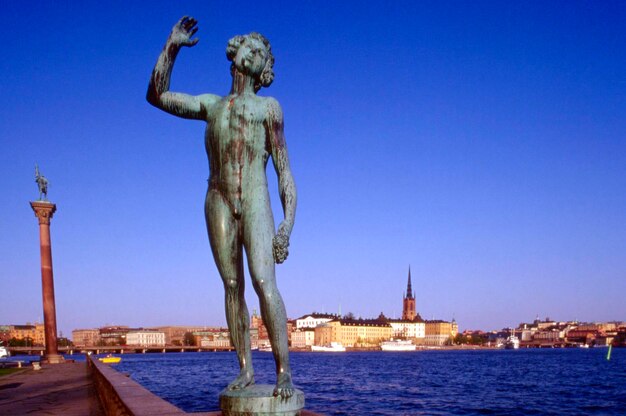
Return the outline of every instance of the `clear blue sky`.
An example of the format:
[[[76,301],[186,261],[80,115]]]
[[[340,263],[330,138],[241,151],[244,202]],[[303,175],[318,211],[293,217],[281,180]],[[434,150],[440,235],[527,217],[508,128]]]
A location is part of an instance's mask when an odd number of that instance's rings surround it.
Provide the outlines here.
[[[59,206],[51,227],[59,329],[68,335],[73,328],[107,325],[224,324],[222,285],[210,253],[202,211],[208,171],[203,144],[204,123],[175,118],[150,106],[144,99],[149,76],[171,27],[185,13],[199,19],[199,45],[181,52],[173,73],[172,90],[198,94],[208,92],[225,95],[230,87],[229,64],[225,57],[225,44],[232,35],[258,31],[270,38],[276,59],[274,84],[260,93],[278,98],[284,110],[286,135],[300,201],[288,261],[277,268],[279,284],[290,318],[313,311],[350,312],[366,317],[399,315],[410,263],[419,312],[426,318],[457,319],[461,328],[496,329],[541,317],[592,321],[626,319],[626,10],[625,2],[347,2],[149,2],[4,2],[0,19],[4,42],[0,72],[0,323],[20,323],[42,319],[38,226],[28,202],[38,197],[33,171],[36,161],[50,182],[49,198]],[[272,166],[268,170],[276,217],[282,216]],[[250,311],[259,305],[247,279]]]

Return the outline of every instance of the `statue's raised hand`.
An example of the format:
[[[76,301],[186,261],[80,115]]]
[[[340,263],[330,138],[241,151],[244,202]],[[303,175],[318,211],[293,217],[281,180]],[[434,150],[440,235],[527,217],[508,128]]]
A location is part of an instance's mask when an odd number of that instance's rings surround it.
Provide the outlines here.
[[[193,18],[188,16],[184,16],[175,24],[170,35],[170,41],[175,44],[179,46],[186,46],[190,47],[195,45],[199,40],[198,38],[192,39],[198,29],[197,25],[197,21]]]

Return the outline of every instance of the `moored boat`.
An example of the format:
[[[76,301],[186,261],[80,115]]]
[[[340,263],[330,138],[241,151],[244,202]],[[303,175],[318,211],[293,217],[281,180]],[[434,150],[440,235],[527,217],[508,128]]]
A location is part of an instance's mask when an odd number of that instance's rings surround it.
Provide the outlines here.
[[[0,358],[3,358],[8,356],[8,351],[4,346],[0,346]]]
[[[382,351],[416,351],[416,346],[411,341],[407,340],[392,340],[390,341],[386,341],[381,344]]]
[[[513,334],[511,334],[506,340],[505,344],[504,345],[505,349],[519,349],[520,343],[520,341],[518,337]]]
[[[110,354],[105,357],[98,358],[101,362],[109,364],[118,363],[121,361],[121,357],[112,356]]]
[[[311,350],[317,352],[345,352],[346,348],[340,343],[336,342],[331,342],[331,343],[323,346],[319,346],[315,345],[311,346]]]

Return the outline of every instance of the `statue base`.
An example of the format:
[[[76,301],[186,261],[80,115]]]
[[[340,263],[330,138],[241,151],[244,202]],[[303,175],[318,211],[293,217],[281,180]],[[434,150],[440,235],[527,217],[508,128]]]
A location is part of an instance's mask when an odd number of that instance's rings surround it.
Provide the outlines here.
[[[47,364],[60,364],[64,362],[65,360],[63,356],[59,354],[47,354],[42,357],[41,362]]]
[[[275,385],[253,385],[241,390],[223,390],[220,394],[220,407],[224,416],[296,416],[300,415],[305,403],[304,394],[301,390],[296,389],[293,396],[287,399],[273,396]]]

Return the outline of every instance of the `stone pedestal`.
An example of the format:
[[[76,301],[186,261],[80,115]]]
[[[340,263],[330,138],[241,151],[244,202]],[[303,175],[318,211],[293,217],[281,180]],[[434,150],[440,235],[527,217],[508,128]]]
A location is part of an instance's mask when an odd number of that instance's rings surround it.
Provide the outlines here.
[[[51,247],[50,228],[50,222],[53,215],[56,210],[56,205],[47,201],[29,202],[39,221],[40,235],[40,244],[43,306],[44,318],[45,354],[42,358],[42,362],[53,364],[63,362],[63,357],[58,353],[57,334],[56,316],[54,290]]]
[[[64,363],[65,359],[62,355],[58,354],[51,354],[46,352],[46,354],[42,357],[41,362],[45,364],[57,364]]]
[[[248,387],[243,390],[235,390],[231,391],[227,390],[222,391],[220,395],[220,407],[224,416],[295,416],[300,415],[304,406],[304,395],[302,391],[296,389],[294,395],[287,399],[273,396],[274,385],[254,385]]]

